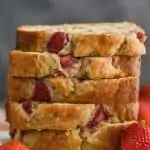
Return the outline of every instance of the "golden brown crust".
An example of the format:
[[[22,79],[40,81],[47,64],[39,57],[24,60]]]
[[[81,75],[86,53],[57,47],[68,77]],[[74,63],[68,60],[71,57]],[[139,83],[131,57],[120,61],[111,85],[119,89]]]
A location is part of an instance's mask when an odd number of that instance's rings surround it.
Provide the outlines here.
[[[97,132],[85,138],[84,138],[80,135],[83,135],[76,130],[64,131],[49,130],[41,131],[31,131],[33,130],[25,131],[19,131],[20,133],[20,137],[16,139],[24,143],[28,146],[29,150],[82,150],[116,150],[120,149],[120,134],[122,130],[123,129],[127,126],[133,123],[134,122],[128,122],[124,123],[114,124],[105,123],[99,128]]]
[[[46,76],[50,74],[51,66],[53,70],[54,69],[58,68],[54,58],[53,59],[53,55],[51,55],[44,53],[41,54],[36,52],[31,52],[27,54],[28,53],[23,53],[19,51],[11,51],[10,54],[10,68],[9,66],[10,74],[11,76],[28,77],[39,77]]]
[[[44,45],[43,44],[48,40],[46,39],[50,38],[50,36],[48,32],[43,31],[39,31],[29,32],[29,33],[18,29],[17,31],[16,38],[17,43],[16,44],[16,48],[18,49],[23,48],[24,51],[29,51],[29,50],[34,52],[35,50],[35,52],[41,50],[39,49],[44,49]],[[25,40],[27,41],[24,41]]]
[[[99,122],[98,124],[100,124],[104,122],[109,122],[113,123],[127,121],[137,120],[138,112],[138,103],[131,103],[120,105],[111,106],[109,105],[104,105],[98,106],[91,104],[83,104],[85,105],[79,104],[39,104],[35,105],[32,109],[32,113],[29,113],[24,110],[23,104],[20,104],[13,102],[8,101],[6,105],[7,117],[7,119],[10,124],[10,128],[13,129],[18,129],[23,130],[34,129],[38,130],[47,129],[66,130],[76,128],[84,128],[91,119],[91,118],[95,117],[95,113],[100,109],[103,112],[109,117]],[[32,108],[27,108],[30,109]]]
[[[70,46],[70,51],[74,56],[78,57],[93,56],[93,55],[100,56],[124,55],[134,56],[135,55],[141,55],[145,54],[145,48],[144,44],[139,41],[141,40],[137,38],[137,34],[140,33],[146,40],[145,31],[133,23],[124,22],[122,23],[114,23],[96,24],[66,25],[61,25],[56,27],[54,26],[23,26],[18,28],[17,31],[17,38],[16,49],[20,49],[24,51],[35,51],[42,52],[47,50],[46,44],[47,46],[47,44],[54,32],[59,31],[63,31],[69,34],[69,43],[73,43],[71,47]],[[123,48],[125,48],[126,46],[127,50]]]
[[[61,72],[64,76],[69,77],[86,78],[93,79],[110,78],[114,78],[132,76],[139,76],[140,74],[140,64],[141,64],[140,60],[140,56],[133,57],[125,56],[100,57],[93,57],[81,58],[75,61],[73,65],[69,67],[65,68],[61,65],[59,56],[51,53],[26,52],[23,52],[14,50],[10,52],[10,75],[14,77],[38,77],[53,76],[56,71],[56,70]]]
[[[109,105],[118,104],[131,103],[137,101],[138,97],[139,85],[139,78],[133,77],[122,78],[116,79],[105,79],[93,81],[94,80],[88,80],[80,81],[74,78],[63,78],[60,77],[56,78],[47,78],[43,79],[43,81],[48,88],[52,101],[57,102],[76,103],[80,103],[84,104],[88,103],[97,104],[111,104]],[[37,81],[35,79],[23,78],[13,78],[9,76],[8,79],[8,99],[13,101],[17,101],[30,99],[32,98],[35,87],[35,85]]]

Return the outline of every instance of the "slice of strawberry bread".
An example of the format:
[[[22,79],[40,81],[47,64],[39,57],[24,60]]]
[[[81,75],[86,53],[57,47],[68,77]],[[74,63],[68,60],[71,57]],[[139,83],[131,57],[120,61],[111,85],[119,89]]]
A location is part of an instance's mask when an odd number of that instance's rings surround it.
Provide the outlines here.
[[[23,101],[30,100],[44,102],[52,103],[55,102],[75,103],[88,104],[111,104],[109,105],[122,104],[135,102],[138,100],[139,84],[139,78],[133,77],[114,79],[90,80],[79,80],[75,78],[69,78],[57,77],[51,78],[49,77],[40,79],[28,78],[13,78],[9,76],[8,79],[8,87],[7,96],[9,100],[16,101]]]
[[[107,79],[112,78],[116,78],[132,76],[138,76],[140,75],[140,71],[141,57],[139,56],[129,57],[131,56],[123,56],[101,57],[92,57],[76,58],[71,55],[61,56],[58,55],[53,53],[49,53],[43,52],[45,53],[31,52],[23,52],[14,50],[10,52],[10,66],[9,64],[10,75],[14,77],[41,77],[50,76],[55,77],[59,76],[70,77],[74,77],[84,79],[94,79],[92,80],[107,78]]]
[[[50,129],[61,130],[65,130],[77,128],[90,128],[91,131],[93,131],[104,122],[116,123],[117,122],[122,122],[126,121],[137,120],[138,112],[138,103],[132,103],[121,105],[111,106],[103,104],[102,105],[86,104],[76,104],[56,103],[50,104],[40,103],[29,101],[22,102],[18,103],[9,101],[8,100],[6,104],[7,120],[10,124],[10,128],[13,129],[27,130],[32,129],[39,130]]]
[[[17,28],[16,45],[16,49],[27,51],[31,51],[44,52],[44,51],[57,53],[60,55],[72,54],[76,57],[95,56],[102,56],[123,55],[127,55],[132,56],[137,55],[141,55],[145,54],[145,48],[144,43],[146,39],[145,31],[140,27],[133,23],[127,22],[119,22],[117,23],[109,23],[77,24],[66,24],[62,25],[40,26],[21,26]]]

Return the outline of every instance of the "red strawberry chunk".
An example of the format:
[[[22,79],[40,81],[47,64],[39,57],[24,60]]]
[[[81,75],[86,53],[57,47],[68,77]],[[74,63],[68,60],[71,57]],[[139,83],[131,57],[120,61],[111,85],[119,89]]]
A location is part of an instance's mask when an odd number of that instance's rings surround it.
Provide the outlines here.
[[[28,150],[26,146],[20,142],[18,141],[10,141],[6,143],[1,145],[0,148],[0,150]]]
[[[137,37],[141,43],[144,43],[145,42],[147,38],[145,34],[146,33],[140,32],[138,32],[137,35]]]
[[[70,55],[65,55],[67,56],[61,56],[60,58],[60,62],[63,68],[70,67],[75,63],[76,63],[78,59],[75,58]]]
[[[134,123],[130,125],[122,131],[121,136],[121,150],[150,150],[150,127],[146,125],[142,125],[137,123]]]
[[[34,91],[32,98],[33,100],[38,101],[47,102],[51,102],[51,96],[48,88],[45,84],[43,80],[37,80],[36,83]]]
[[[112,67],[113,65],[116,69],[118,66],[118,60],[114,57],[112,57]]]
[[[28,112],[26,113],[31,114],[33,111],[33,109],[35,105],[30,101],[26,100],[26,101],[21,102],[23,108],[25,112]]]
[[[106,114],[102,109],[103,108],[98,108],[91,119],[92,120],[88,120],[90,121],[86,124],[86,127],[91,131],[89,132],[94,132],[99,124],[103,121],[108,119],[107,115]]]
[[[66,33],[64,32],[55,32],[52,36],[48,44],[47,43],[47,48],[49,52],[51,52],[58,53],[62,48],[63,50],[64,45],[66,45],[68,41],[68,37]]]

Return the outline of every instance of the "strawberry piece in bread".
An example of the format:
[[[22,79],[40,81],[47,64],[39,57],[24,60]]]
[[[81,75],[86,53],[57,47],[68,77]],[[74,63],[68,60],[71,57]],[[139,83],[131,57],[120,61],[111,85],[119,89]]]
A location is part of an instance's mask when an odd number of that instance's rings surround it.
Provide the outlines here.
[[[47,46],[48,51],[51,52],[58,53],[62,48],[63,50],[63,48],[67,43],[68,39],[67,41],[68,37],[67,39],[67,34],[64,32],[55,32],[52,36],[50,41]]]

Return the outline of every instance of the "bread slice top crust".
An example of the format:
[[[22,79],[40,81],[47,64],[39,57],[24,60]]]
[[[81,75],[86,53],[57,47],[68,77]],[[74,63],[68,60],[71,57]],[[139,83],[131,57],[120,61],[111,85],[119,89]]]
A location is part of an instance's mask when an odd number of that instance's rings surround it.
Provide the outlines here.
[[[35,32],[48,31],[54,32],[60,30],[58,31],[63,31],[74,34],[127,34],[131,32],[136,30],[145,33],[144,29],[143,29],[139,26],[134,23],[128,22],[116,22],[112,23],[106,22],[108,23],[92,23],[74,24],[68,24],[50,25],[26,25],[20,26],[17,28],[17,32],[18,31]]]

